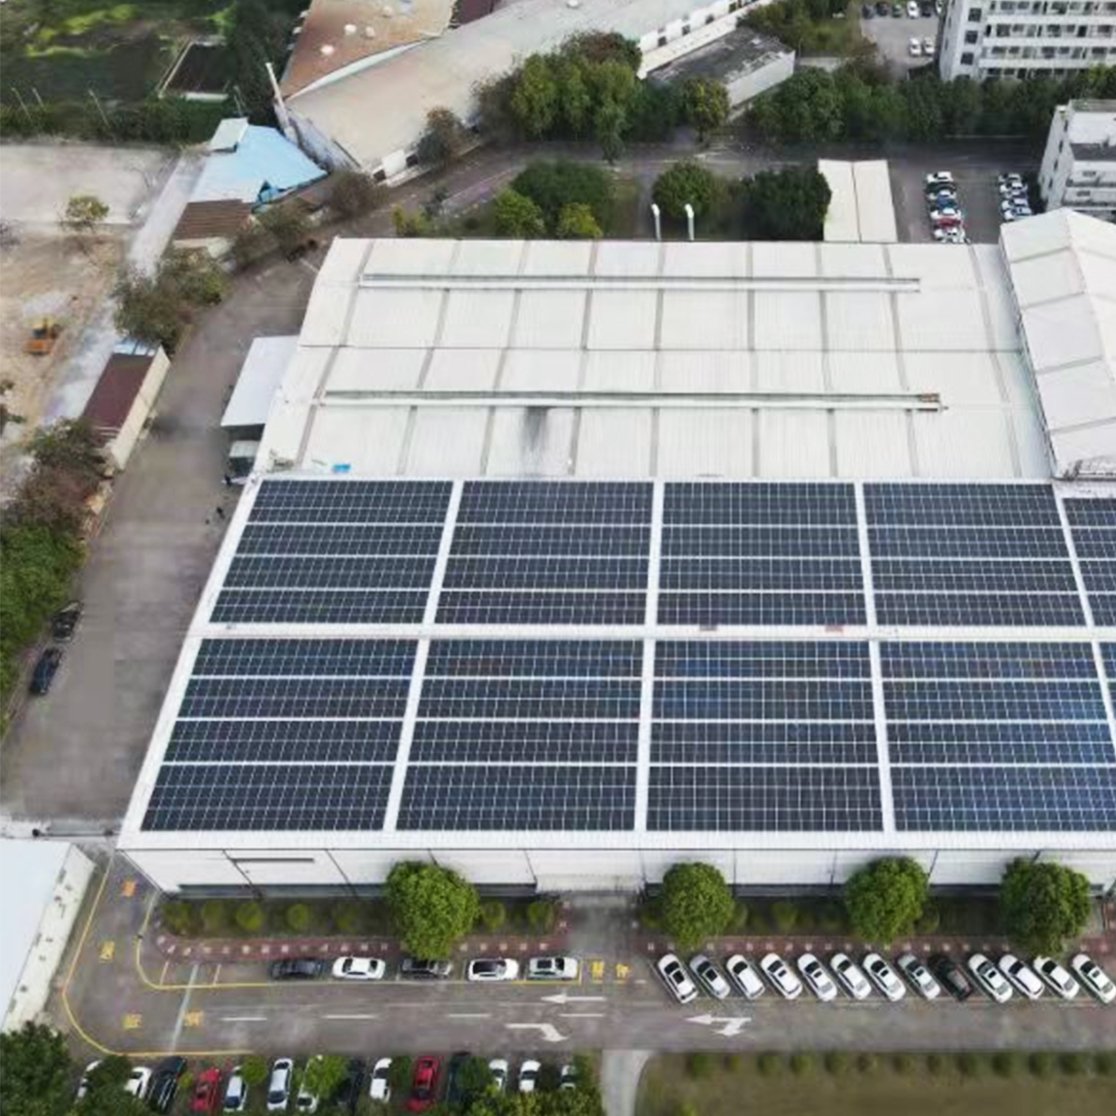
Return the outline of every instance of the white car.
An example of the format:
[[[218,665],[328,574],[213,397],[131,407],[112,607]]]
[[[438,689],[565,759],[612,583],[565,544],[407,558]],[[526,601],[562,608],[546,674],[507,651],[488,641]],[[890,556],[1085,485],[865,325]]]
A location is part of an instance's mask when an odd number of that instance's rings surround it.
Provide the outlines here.
[[[493,1059],[487,1064],[492,1077],[492,1087],[498,1092],[502,1093],[505,1091],[509,1072],[509,1063],[504,1059]]]
[[[390,1100],[392,1094],[390,1080],[390,1074],[392,1063],[392,1058],[385,1057],[377,1060],[373,1067],[370,1078],[369,1097],[374,1100],[386,1102]]]
[[[738,954],[730,957],[727,961],[725,967],[727,972],[747,999],[756,999],[763,995],[764,985],[753,963],[742,955]]]
[[[386,973],[386,964],[382,959],[367,957],[347,956],[338,958],[334,963],[332,969],[332,978],[347,980],[362,981],[381,980]]]
[[[817,957],[811,953],[806,953],[799,957],[796,964],[806,983],[819,1000],[826,1002],[836,999],[838,994],[837,987]]]
[[[576,958],[569,956],[542,956],[529,959],[526,971],[526,977],[530,980],[577,980],[580,970],[579,962]]]
[[[897,966],[901,970],[918,993],[928,1000],[936,1000],[941,994],[941,988],[939,984],[926,967],[916,956],[910,953],[906,953],[897,959]]]
[[[75,1100],[81,1100],[87,1095],[90,1085],[90,1078],[92,1074],[100,1064],[100,1058],[88,1064],[84,1070],[75,1095]]]
[[[248,1087],[242,1075],[242,1067],[238,1065],[231,1070],[226,1086],[223,1102],[222,1112],[242,1112],[246,1110],[248,1101]]]
[[[278,1058],[273,1063],[268,1085],[267,1100],[267,1112],[284,1112],[288,1108],[293,1068],[293,1061],[289,1058]]]
[[[1012,210],[1001,210],[1001,218],[1003,222],[1008,223],[1013,222],[1017,217],[1016,213]]]
[[[911,57],[920,57],[922,53],[922,49],[919,39],[915,37],[910,37],[908,45],[908,52]]]
[[[778,955],[772,952],[765,955],[760,962],[761,969],[775,989],[786,999],[795,999],[801,994],[802,984],[792,971]]]
[[[518,961],[508,958],[481,958],[469,961],[466,971],[466,980],[475,982],[492,981],[509,981],[517,979],[519,972],[519,966]]]
[[[907,14],[908,18],[915,19],[919,18],[920,14],[920,8],[916,0],[908,0],[907,7]]]
[[[715,998],[720,1000],[728,997],[730,993],[730,988],[726,980],[709,958],[704,955],[700,954],[694,956],[689,963],[689,968],[702,986]]]
[[[518,1092],[522,1094],[535,1092],[538,1079],[541,1068],[540,1062],[536,1060],[528,1060],[523,1062],[520,1068],[518,1078]]]
[[[877,953],[871,953],[864,958],[863,967],[868,977],[888,1000],[896,1002],[904,998],[906,993],[906,989],[896,973],[882,956]]]
[[[1071,961],[1071,967],[1082,984],[1102,1003],[1109,1004],[1116,1000],[1116,986],[1104,970],[1086,954],[1080,952]]]
[[[951,172],[945,171],[938,171],[927,175],[925,179],[925,183],[927,187],[946,186],[954,186],[954,178]]]
[[[1017,957],[1009,953],[1000,958],[998,966],[1002,973],[1019,992],[1031,1000],[1038,1000],[1043,994],[1044,989],[1042,983],[1032,969]]]
[[[929,57],[933,56],[935,49],[935,44],[934,40],[928,37],[924,37],[922,41],[922,51],[924,56]]]
[[[298,1089],[295,1104],[295,1112],[312,1114],[317,1112],[319,1105],[319,1097],[308,1089],[303,1080]],[[311,1066],[321,1061],[322,1055],[314,1055],[308,1061],[303,1073],[304,1079]]]
[[[1076,980],[1069,974],[1067,970],[1051,957],[1040,955],[1033,958],[1032,967],[1036,973],[1054,993],[1064,999],[1074,999],[1079,991],[1079,986]]]
[[[671,953],[667,953],[656,963],[656,970],[668,988],[680,1004],[688,1004],[698,997],[697,989],[687,974],[678,957]]]
[[[929,215],[931,222],[936,225],[959,225],[964,219],[964,212],[955,206],[942,206],[942,207],[931,209]]]
[[[132,1068],[130,1075],[124,1086],[124,1091],[128,1094],[139,1099],[144,1099],[147,1094],[152,1074],[151,1068],[141,1066],[137,1066]]]
[[[565,1090],[573,1090],[577,1088],[578,1073],[576,1065],[572,1063],[567,1063],[560,1068],[559,1088]]]
[[[837,980],[854,999],[859,1000],[867,999],[871,992],[871,987],[862,970],[846,954],[839,953],[834,955],[830,962],[830,967]]]
[[[1012,988],[999,971],[986,956],[980,953],[975,953],[968,961],[968,966],[980,987],[994,1000],[998,1003],[1004,1003],[1012,998]]]

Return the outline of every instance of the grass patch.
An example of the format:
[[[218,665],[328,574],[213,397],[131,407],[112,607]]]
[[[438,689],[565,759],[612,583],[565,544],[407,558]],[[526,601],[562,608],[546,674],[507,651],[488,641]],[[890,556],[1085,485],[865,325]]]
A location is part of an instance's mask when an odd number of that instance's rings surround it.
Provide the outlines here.
[[[1070,1111],[1076,1116],[1109,1116],[1112,1104],[1112,1079],[1088,1073],[1089,1056],[1082,1056],[1080,1068],[1064,1074],[1057,1066],[1050,1078],[1040,1079],[1023,1074],[1006,1077],[994,1072],[965,1078],[949,1058],[943,1059],[937,1073],[932,1073],[922,1057],[896,1062],[898,1055],[874,1060],[874,1072],[845,1074],[809,1072],[791,1072],[765,1072],[760,1061],[775,1057],[781,1070],[785,1063],[781,1057],[763,1054],[741,1059],[737,1066],[720,1060],[709,1074],[696,1079],[683,1073],[686,1055],[664,1055],[649,1062],[640,1084],[636,1116],[676,1116],[687,1105],[701,1116],[882,1116],[972,1116],[1051,1116]],[[828,1070],[830,1054],[821,1060]]]

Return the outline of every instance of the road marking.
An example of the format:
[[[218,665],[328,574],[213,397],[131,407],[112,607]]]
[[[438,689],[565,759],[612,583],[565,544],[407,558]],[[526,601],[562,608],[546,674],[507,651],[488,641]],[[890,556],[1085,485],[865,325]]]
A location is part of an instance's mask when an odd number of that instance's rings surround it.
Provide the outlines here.
[[[592,960],[590,964],[590,970],[591,980],[598,983],[603,981],[605,974],[605,962],[602,960]]]
[[[109,940],[101,942],[99,949],[99,960],[102,962],[110,962],[114,959],[115,953],[115,941]]]
[[[379,1017],[375,1014],[339,1013],[334,1014],[323,1014],[322,1018],[326,1020],[373,1020]]]
[[[608,998],[603,995],[573,995],[563,992],[542,997],[542,1002],[552,1003],[562,1005],[575,1002],[599,1002],[604,1001]]]
[[[579,1018],[604,1018],[607,1013],[599,1012],[576,1012],[572,1013],[559,1013],[562,1018],[574,1019]]]
[[[135,895],[137,887],[137,880],[133,879],[128,879],[123,882],[120,894],[122,898],[131,898]]]
[[[234,1023],[245,1023],[266,1022],[266,1016],[233,1016],[231,1017],[221,1017],[221,1022]]]
[[[188,1012],[192,988],[200,966],[194,963],[190,973],[176,1020],[169,1047],[172,1051],[177,1049],[181,1032],[185,1023],[185,1019]]]
[[[160,973],[159,984],[164,984],[166,980],[166,976],[170,965],[170,960],[164,962],[163,966]]]
[[[142,1025],[142,1014],[138,1013],[132,1013],[123,1015],[122,1022],[122,1026],[124,1030],[138,1030]]]
[[[627,980],[630,974],[630,968],[627,964],[618,962],[615,967],[615,979],[622,982]]]
[[[568,1036],[563,1036],[551,1023],[506,1023],[505,1028],[516,1030],[537,1030],[544,1042],[555,1043],[568,1041]]]
[[[451,1019],[482,1019],[491,1017],[491,1013],[447,1013],[446,1018]]]
[[[196,1028],[202,1026],[204,1019],[204,1011],[200,1010],[195,1010],[185,1013],[184,1020],[184,1026],[188,1028]]]
[[[751,1022],[751,1017],[721,1017],[708,1014],[686,1018],[688,1022],[706,1026],[717,1024],[725,1024],[714,1028],[718,1033],[726,1037],[737,1035],[747,1023]]]

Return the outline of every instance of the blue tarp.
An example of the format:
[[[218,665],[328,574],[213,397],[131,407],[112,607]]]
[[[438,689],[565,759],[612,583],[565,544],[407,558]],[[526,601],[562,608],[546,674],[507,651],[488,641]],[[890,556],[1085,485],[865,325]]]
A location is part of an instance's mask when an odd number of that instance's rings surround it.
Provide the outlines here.
[[[327,172],[318,166],[274,128],[248,125],[234,150],[213,152],[209,155],[191,198],[192,202],[239,200],[253,205],[265,203],[326,176]]]

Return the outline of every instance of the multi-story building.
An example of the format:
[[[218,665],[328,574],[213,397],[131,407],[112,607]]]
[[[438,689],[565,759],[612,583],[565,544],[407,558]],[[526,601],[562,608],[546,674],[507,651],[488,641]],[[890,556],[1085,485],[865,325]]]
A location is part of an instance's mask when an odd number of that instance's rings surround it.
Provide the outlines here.
[[[1036,74],[1062,74],[1116,62],[1116,3],[1111,0],[951,0],[942,25],[939,66],[942,79],[1008,77],[1023,78]]]
[[[1068,207],[1108,220],[1116,219],[1116,101],[1073,101],[1056,109],[1051,124],[1039,176],[1039,189],[1048,209]]]

